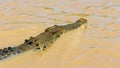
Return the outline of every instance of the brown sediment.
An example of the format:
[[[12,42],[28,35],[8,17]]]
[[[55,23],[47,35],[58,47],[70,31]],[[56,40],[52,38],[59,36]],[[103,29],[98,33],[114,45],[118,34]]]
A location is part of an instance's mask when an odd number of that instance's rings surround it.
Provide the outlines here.
[[[79,27],[82,25],[86,24],[87,22],[87,20],[82,18],[81,18],[74,23],[61,26],[56,25],[46,28],[44,32],[39,34],[38,36],[34,37],[30,37],[30,39],[28,40],[26,39],[24,43],[18,46],[14,47],[10,47],[2,49],[0,49],[0,60],[7,58],[10,56],[17,54],[20,54],[25,52],[29,50],[42,50],[40,51],[44,50],[49,46],[58,38],[64,33],[68,31],[70,31]]]

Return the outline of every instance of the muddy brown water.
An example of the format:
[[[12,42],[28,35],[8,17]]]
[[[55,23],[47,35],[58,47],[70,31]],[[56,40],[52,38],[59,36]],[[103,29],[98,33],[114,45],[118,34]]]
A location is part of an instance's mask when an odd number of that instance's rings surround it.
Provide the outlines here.
[[[120,14],[120,1],[118,0],[108,0],[110,1],[104,0],[51,0],[20,0],[15,0],[17,1],[8,0],[2,1],[0,0],[0,48],[11,46],[15,46],[21,44],[24,40],[25,39],[30,37],[31,36],[35,36],[44,31],[44,29],[48,27],[56,24],[61,25],[71,23],[82,17],[82,18],[86,18],[88,20],[87,29],[82,28],[69,32],[65,34],[53,44],[53,47],[42,53],[42,54],[38,52],[32,53],[26,53],[22,55],[18,55],[10,58],[6,60],[0,62],[0,68],[19,68],[23,67],[30,68],[40,68],[38,67],[47,68],[119,68],[120,66],[120,20],[119,22]]]

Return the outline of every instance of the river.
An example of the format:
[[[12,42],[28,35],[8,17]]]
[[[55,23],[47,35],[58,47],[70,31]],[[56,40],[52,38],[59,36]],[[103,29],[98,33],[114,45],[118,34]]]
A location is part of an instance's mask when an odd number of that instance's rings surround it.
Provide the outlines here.
[[[87,24],[87,29],[81,28],[75,30],[67,33],[65,34],[53,44],[53,47],[51,47],[46,51],[42,53],[42,54],[38,52],[36,53],[26,53],[22,55],[15,56],[0,62],[0,68],[19,68],[23,67],[28,68],[120,68],[120,38],[120,0],[0,0],[0,48],[2,48],[10,46],[16,46],[24,42],[24,39],[28,38],[31,36],[35,36],[44,31],[44,29],[55,24],[60,25],[72,23],[81,18],[83,18],[87,19],[88,23]]]

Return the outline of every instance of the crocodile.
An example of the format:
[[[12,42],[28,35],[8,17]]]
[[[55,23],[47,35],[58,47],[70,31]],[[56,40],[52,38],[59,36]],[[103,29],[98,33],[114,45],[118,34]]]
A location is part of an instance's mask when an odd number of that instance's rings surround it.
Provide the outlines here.
[[[17,46],[4,48],[2,49],[0,49],[0,60],[6,59],[7,58],[11,56],[13,56],[17,54],[21,54],[30,50],[34,50],[37,51],[35,50],[43,51],[49,47],[52,45],[50,44],[53,44],[62,34],[72,30],[76,29],[81,26],[84,25],[88,24],[87,23],[87,20],[83,18],[80,18],[80,19],[75,22],[75,23],[64,25],[56,25],[49,27],[44,30],[44,32],[43,32],[38,35],[34,37],[30,37],[29,39],[25,39],[25,41],[21,44]]]

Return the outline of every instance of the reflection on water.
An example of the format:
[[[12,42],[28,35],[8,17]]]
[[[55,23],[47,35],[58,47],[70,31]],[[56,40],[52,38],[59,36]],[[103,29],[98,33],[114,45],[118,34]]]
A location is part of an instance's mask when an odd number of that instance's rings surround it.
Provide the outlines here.
[[[88,21],[88,27],[83,36],[82,40],[79,40],[81,43],[74,48],[69,51],[69,54],[66,55],[66,60],[64,66],[67,68],[97,68],[95,67],[104,68],[119,68],[120,66],[120,57],[120,52],[119,54],[120,48],[120,19],[119,21],[120,15],[120,1],[118,0],[112,0],[108,1],[102,0],[51,0],[45,0],[47,1],[41,0],[15,0],[17,1],[9,0],[0,0],[0,33],[1,37],[3,32],[3,34],[8,31],[9,33],[11,30],[15,31],[23,29],[41,28],[39,26],[41,23],[45,25],[50,26],[56,24],[66,24],[71,23],[78,19],[82,17],[87,19]],[[0,44],[0,46],[3,46],[3,44]],[[72,56],[68,58],[67,59],[68,56]],[[2,39],[4,38],[0,39],[0,40],[4,40]],[[11,42],[10,46],[12,44]]]

